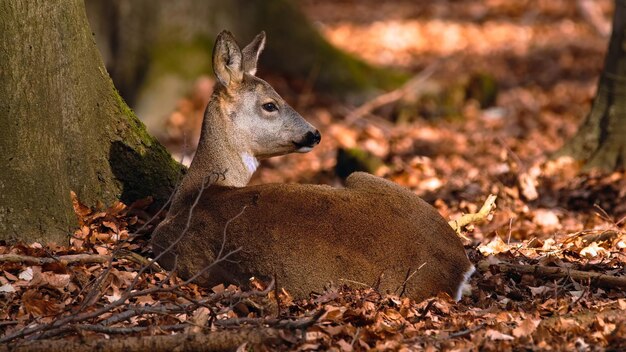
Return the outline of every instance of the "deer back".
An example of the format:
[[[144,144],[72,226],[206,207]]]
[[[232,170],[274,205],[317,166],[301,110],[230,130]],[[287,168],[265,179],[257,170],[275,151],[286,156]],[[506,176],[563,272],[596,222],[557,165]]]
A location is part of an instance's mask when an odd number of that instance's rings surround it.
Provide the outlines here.
[[[241,188],[215,187],[203,196],[191,220],[191,224],[185,232],[188,214],[181,213],[168,219],[155,235],[154,249],[157,253],[184,232],[184,238],[160,263],[167,268],[176,268],[186,278],[208,267],[218,259],[218,253],[236,252],[197,278],[201,284],[212,286],[224,282],[246,286],[249,277],[268,278],[276,274],[277,283],[298,297],[304,297],[313,291],[318,291],[331,282],[338,284],[358,282],[378,287],[384,291],[393,291],[403,285],[408,273],[412,275],[405,285],[407,293],[418,300],[445,291],[458,300],[461,287],[472,267],[455,232],[434,208],[410,192],[388,181],[363,173],[350,175],[346,189],[339,189],[326,186],[290,184],[268,184]]]

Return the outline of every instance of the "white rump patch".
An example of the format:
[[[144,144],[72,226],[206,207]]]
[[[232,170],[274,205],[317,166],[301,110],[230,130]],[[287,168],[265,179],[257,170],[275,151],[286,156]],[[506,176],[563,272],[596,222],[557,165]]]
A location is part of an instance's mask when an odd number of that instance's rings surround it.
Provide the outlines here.
[[[255,172],[259,165],[259,161],[253,156],[248,153],[244,152],[245,153],[241,153],[241,158],[244,164],[250,173],[251,174]]]
[[[475,268],[472,264],[469,269],[464,273],[462,282],[459,285],[454,296],[454,301],[459,301],[462,297],[462,295],[466,292],[471,292],[471,287],[468,282],[469,279],[475,271]]]

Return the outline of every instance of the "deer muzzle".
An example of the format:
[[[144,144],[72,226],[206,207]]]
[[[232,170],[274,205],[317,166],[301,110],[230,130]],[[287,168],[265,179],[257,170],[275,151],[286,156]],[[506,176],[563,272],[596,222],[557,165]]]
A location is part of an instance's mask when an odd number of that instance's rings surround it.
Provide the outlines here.
[[[315,130],[314,132],[308,131],[304,136],[302,140],[298,142],[294,141],[293,143],[296,147],[298,152],[302,153],[309,152],[315,146],[320,143],[321,139],[321,135],[319,131]]]

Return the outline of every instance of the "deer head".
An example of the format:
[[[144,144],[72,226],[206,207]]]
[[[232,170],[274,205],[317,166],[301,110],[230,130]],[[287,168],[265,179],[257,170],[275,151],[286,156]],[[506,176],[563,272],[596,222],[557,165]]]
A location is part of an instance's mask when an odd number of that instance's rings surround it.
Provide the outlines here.
[[[232,124],[232,135],[236,135],[242,152],[259,159],[296,152],[307,152],[320,142],[321,137],[319,131],[309,123],[292,108],[284,100],[267,82],[255,76],[258,59],[265,45],[265,33],[261,32],[241,51],[229,31],[222,31],[217,38],[213,54],[213,63],[214,71],[220,86],[220,105]]]
[[[245,186],[256,169],[260,159],[296,152],[303,153],[309,151],[320,142],[321,136],[318,130],[309,123],[299,114],[265,81],[255,76],[258,59],[265,45],[265,33],[261,32],[242,51],[229,31],[222,31],[217,37],[213,52],[213,68],[217,80],[213,95],[207,106],[204,118],[202,131],[196,155],[190,167],[188,175],[181,186],[179,193],[197,190],[202,179],[212,172],[225,172],[225,178],[217,181],[218,185],[241,187]]]

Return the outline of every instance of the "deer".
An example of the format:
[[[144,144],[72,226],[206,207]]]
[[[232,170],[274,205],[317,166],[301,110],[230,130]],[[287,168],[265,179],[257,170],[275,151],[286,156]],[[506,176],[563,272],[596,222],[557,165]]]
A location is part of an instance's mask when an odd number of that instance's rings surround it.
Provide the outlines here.
[[[263,31],[241,50],[230,31],[222,31],[216,38],[212,57],[216,86],[205,111],[200,140],[194,159],[171,200],[169,212],[153,233],[151,242],[155,258],[162,267],[206,287],[222,284],[235,284],[245,288],[252,277],[275,282],[296,298],[306,298],[332,284],[369,285],[383,292],[396,292],[401,287],[406,295],[420,301],[443,291],[459,301],[464,286],[474,269],[457,234],[436,209],[409,190],[385,179],[361,172],[350,174],[343,188],[306,184],[248,184],[261,159],[285,154],[308,152],[321,142],[321,133],[285,102],[268,83],[256,76],[258,58],[265,45],[266,35]]]

